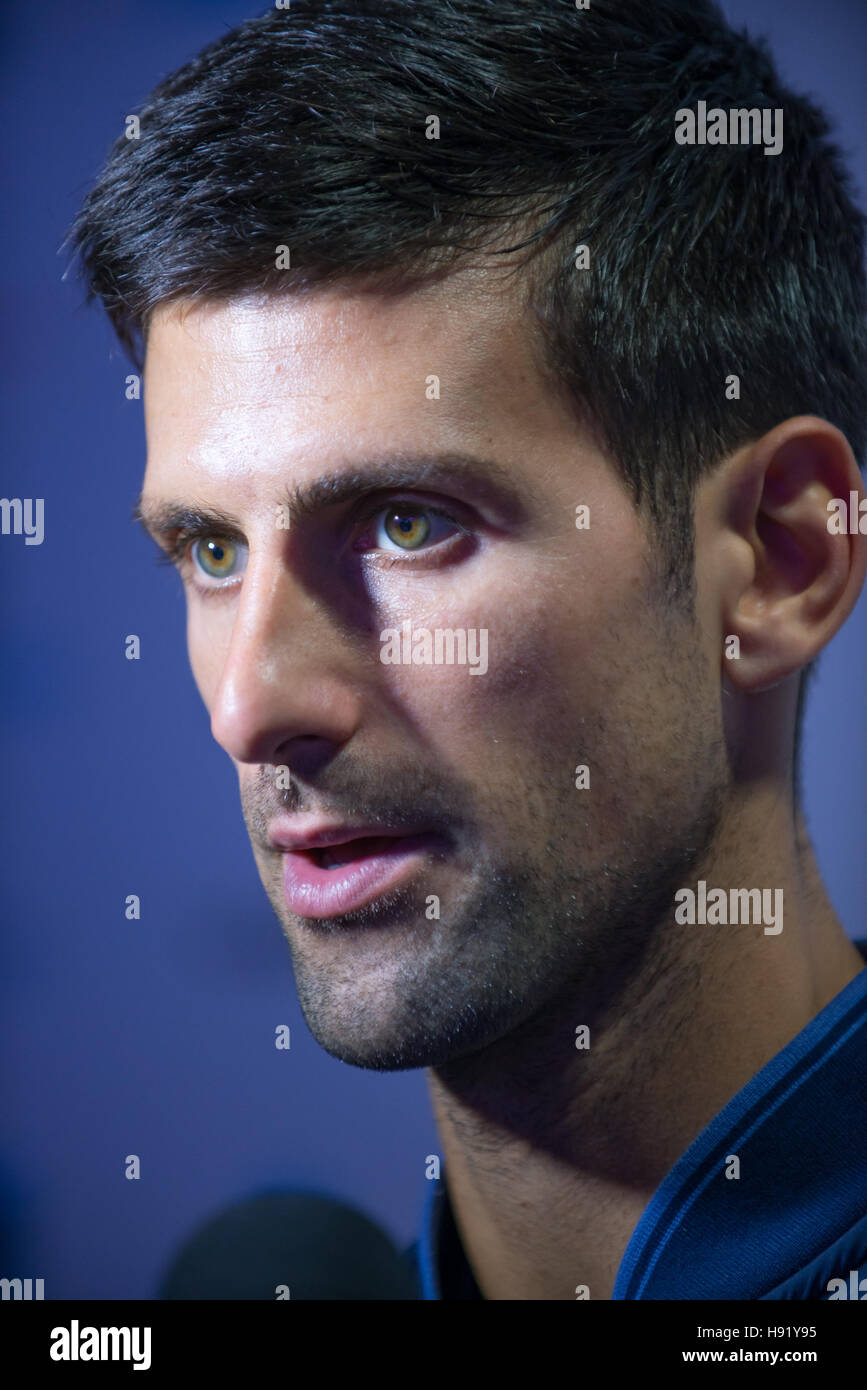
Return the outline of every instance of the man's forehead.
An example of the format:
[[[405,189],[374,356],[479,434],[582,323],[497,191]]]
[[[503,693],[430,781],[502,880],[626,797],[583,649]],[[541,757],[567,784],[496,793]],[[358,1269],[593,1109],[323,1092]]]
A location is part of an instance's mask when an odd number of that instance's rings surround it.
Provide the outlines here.
[[[491,438],[551,427],[542,417],[556,408],[534,363],[528,315],[521,309],[513,282],[464,270],[432,284],[397,293],[344,284],[296,294],[250,295],[224,301],[185,300],[158,307],[151,322],[145,367],[144,400],[150,462],[183,457],[187,464],[203,463],[209,473],[236,472],[243,455],[248,465],[262,464],[280,436],[280,458],[327,452],[349,457],[353,446],[373,454],[389,447],[458,451],[489,451]]]
[[[363,347],[368,361],[373,348],[378,356],[430,353],[435,343],[448,340],[456,351],[464,347],[477,356],[481,348],[499,353],[520,352],[530,332],[530,320],[513,283],[497,273],[466,268],[437,281],[397,290],[378,289],[375,282],[350,282],[279,294],[246,294],[226,299],[181,299],[157,306],[148,323],[146,367],[164,356],[195,358],[224,370],[234,365],[267,370],[272,364],[284,370],[302,358],[305,372],[339,357],[351,357]]]

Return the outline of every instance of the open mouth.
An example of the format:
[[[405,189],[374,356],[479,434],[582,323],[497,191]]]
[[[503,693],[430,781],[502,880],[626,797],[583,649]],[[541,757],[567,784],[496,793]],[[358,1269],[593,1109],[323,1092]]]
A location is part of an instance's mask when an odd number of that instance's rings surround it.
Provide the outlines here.
[[[324,869],[332,870],[382,852],[397,846],[403,837],[393,836],[362,837],[336,845],[316,848],[307,852],[313,863]]]
[[[409,882],[434,857],[441,857],[444,847],[441,836],[427,832],[419,834],[366,835],[331,845],[283,851],[284,896],[288,909],[299,917],[323,919],[350,912]]]

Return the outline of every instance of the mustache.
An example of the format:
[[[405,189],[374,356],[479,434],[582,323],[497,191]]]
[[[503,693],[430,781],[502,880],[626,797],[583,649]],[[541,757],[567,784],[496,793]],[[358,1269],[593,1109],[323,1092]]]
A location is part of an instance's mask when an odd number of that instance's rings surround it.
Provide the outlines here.
[[[391,757],[363,768],[357,764],[332,769],[327,779],[318,779],[315,790],[285,768],[287,764],[259,765],[254,777],[241,787],[242,811],[250,836],[265,848],[270,823],[280,812],[297,815],[316,814],[332,820],[409,832],[422,829],[445,832],[448,827],[454,832],[471,823],[472,788],[463,778],[410,761],[399,763]],[[285,786],[276,786],[280,769]]]

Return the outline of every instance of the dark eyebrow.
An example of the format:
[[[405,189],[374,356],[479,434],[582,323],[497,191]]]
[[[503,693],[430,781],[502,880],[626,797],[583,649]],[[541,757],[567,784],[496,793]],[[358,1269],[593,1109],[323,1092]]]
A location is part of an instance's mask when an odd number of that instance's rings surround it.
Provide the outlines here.
[[[229,514],[204,507],[169,501],[164,502],[148,501],[142,493],[132,510],[131,519],[137,522],[157,542],[176,531],[213,531],[228,537],[240,537],[242,533],[240,523]]]
[[[354,466],[349,470],[324,475],[290,491],[288,502],[292,519],[304,519],[320,509],[355,500],[358,496],[374,491],[420,490],[459,482],[477,497],[508,513],[510,520],[514,513],[523,514],[526,504],[512,474],[496,461],[462,453],[447,453],[422,456],[397,453],[380,460]]]
[[[372,491],[417,490],[459,482],[478,498],[495,508],[505,521],[514,522],[526,516],[529,505],[511,473],[496,461],[462,453],[447,453],[427,456],[393,454],[384,459],[354,465],[349,470],[329,473],[290,490],[286,498],[292,522],[305,519],[322,509],[348,502]],[[240,520],[230,514],[192,503],[147,501],[142,493],[131,515],[156,540],[176,530],[211,530],[233,537],[242,535]]]

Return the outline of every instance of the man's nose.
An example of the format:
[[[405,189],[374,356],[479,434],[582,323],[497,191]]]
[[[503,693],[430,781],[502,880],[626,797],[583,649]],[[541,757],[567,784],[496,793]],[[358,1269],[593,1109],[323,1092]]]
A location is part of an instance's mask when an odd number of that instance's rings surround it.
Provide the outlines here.
[[[286,567],[271,561],[248,569],[211,712],[211,727],[214,738],[236,761],[248,763],[283,763],[300,772],[300,761],[331,756],[354,735],[359,723],[360,695],[358,679],[351,679],[352,645],[323,601],[306,591]]]

